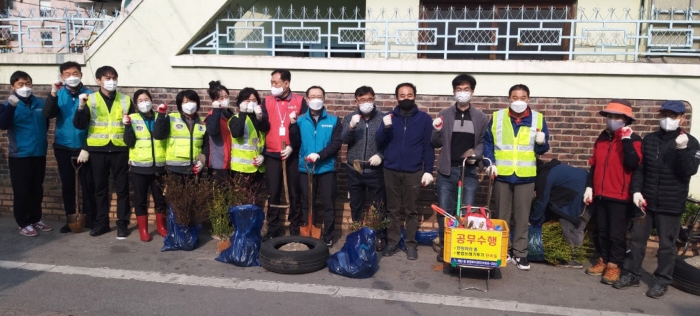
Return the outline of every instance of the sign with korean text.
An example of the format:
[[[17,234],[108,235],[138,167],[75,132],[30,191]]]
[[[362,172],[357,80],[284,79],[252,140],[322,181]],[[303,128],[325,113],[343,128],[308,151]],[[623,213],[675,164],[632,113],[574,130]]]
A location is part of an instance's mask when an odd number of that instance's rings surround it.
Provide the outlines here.
[[[503,232],[499,231],[488,231],[465,229],[452,229],[450,246],[451,250],[451,265],[462,265],[484,267],[496,267],[500,266],[501,258]]]

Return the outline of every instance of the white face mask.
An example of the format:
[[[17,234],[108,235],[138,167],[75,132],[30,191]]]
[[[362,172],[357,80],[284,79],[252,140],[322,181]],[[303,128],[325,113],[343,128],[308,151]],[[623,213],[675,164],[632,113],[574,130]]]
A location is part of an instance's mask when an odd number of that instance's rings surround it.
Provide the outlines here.
[[[190,115],[195,113],[196,112],[197,104],[194,102],[188,102],[182,104],[182,109],[184,113]]]
[[[138,110],[142,113],[146,113],[151,111],[152,109],[152,102],[148,101],[143,101],[139,103],[138,104]]]
[[[111,92],[115,90],[116,90],[118,82],[116,81],[118,80],[106,80],[108,81],[103,81],[103,88],[108,91]]]
[[[374,104],[370,102],[366,102],[368,103],[363,103],[359,104],[359,108],[360,112],[364,114],[368,114],[372,112],[374,108]]]
[[[680,118],[674,120],[669,117],[664,118],[660,119],[660,126],[663,130],[668,131],[674,131],[678,129],[680,121]]]
[[[21,88],[15,90],[15,91],[20,97],[27,98],[32,95],[32,89],[26,86]]]
[[[522,113],[526,110],[528,105],[527,102],[523,101],[515,101],[510,104],[510,109],[514,111],[516,113]]]
[[[309,108],[312,110],[317,111],[323,108],[323,100],[319,99],[311,99],[308,103]]]
[[[278,97],[282,95],[284,91],[284,88],[282,87],[271,87],[271,92],[273,96]]]
[[[457,93],[456,91],[455,98],[456,102],[461,104],[465,104],[469,102],[471,98],[471,92],[465,91],[458,91]]]
[[[64,80],[65,84],[68,86],[72,87],[76,87],[80,84],[81,80],[81,78],[73,76],[70,77]]]

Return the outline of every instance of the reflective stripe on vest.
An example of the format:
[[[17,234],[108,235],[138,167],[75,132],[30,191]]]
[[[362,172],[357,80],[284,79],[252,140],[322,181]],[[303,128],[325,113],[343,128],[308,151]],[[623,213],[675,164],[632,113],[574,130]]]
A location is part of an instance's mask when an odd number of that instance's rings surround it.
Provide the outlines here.
[[[185,121],[180,117],[180,113],[172,113],[168,115],[170,124],[170,135],[168,139],[166,153],[166,165],[173,166],[191,166],[196,156],[202,153],[202,146],[206,128],[199,118],[193,124],[191,132]]]
[[[266,134],[256,130],[249,116],[245,120],[244,133],[242,137],[234,138],[232,136],[231,149],[231,170],[243,173],[250,173],[259,172],[264,173],[265,169],[264,165],[260,166],[254,166],[254,159],[264,151]],[[228,120],[238,119],[238,115],[234,115]]]
[[[88,96],[88,107],[90,111],[90,121],[87,134],[87,146],[106,146],[111,141],[114,146],[126,146],[123,140],[124,126],[122,122],[122,117],[127,114],[130,104],[130,100],[127,95],[123,95],[117,92],[115,96],[115,100],[109,110],[106,103],[99,93],[94,93]]]
[[[129,151],[130,165],[138,167],[161,167],[165,166],[167,140],[157,140],[152,138],[152,133],[149,131],[147,126],[140,113],[139,113],[129,115],[136,139],[136,143]]]
[[[536,177],[536,155],[534,151],[535,146],[535,137],[538,129],[541,130],[543,125],[543,116],[538,112],[531,110],[531,127],[521,126],[518,133],[517,138],[514,134],[514,129],[507,109],[496,112],[493,117],[492,133],[494,136],[494,151],[497,169],[499,176],[509,176],[514,174],[519,177]]]

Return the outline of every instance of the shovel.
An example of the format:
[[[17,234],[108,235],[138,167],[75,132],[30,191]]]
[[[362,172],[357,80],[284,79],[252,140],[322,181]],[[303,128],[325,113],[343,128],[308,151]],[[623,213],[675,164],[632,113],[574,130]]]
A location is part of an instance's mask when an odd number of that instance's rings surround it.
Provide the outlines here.
[[[85,225],[86,218],[85,214],[80,212],[79,193],[79,171],[82,165],[77,162],[77,157],[71,157],[71,163],[75,170],[75,200],[76,212],[67,216],[68,226],[72,233],[81,233]]]
[[[317,227],[313,224],[313,207],[314,203],[313,194],[313,173],[315,169],[315,165],[316,164],[312,163],[311,173],[309,170],[308,164],[305,160],[304,162],[308,178],[308,183],[309,195],[307,205],[308,203],[308,212],[307,225],[300,227],[300,235],[306,237],[311,237],[317,239],[321,239],[321,229]]]
[[[362,174],[363,172],[362,163],[369,163],[369,161],[355,160],[353,162],[353,167],[358,173]]]
[[[290,209],[289,198],[289,196],[287,180],[287,172],[286,161],[282,161],[283,181],[283,185],[285,196],[286,205],[278,205],[270,204],[269,207],[282,208]],[[286,149],[286,141],[282,141],[282,147]],[[288,212],[289,214],[289,209]]]

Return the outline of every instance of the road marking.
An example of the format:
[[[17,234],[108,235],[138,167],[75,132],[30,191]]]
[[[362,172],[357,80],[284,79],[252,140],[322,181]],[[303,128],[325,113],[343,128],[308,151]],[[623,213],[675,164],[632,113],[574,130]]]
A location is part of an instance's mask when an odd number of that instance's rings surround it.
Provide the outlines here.
[[[524,303],[509,301],[458,296],[430,294],[326,285],[292,283],[272,281],[230,278],[196,276],[180,274],[105,268],[94,268],[43,264],[0,260],[0,269],[15,269],[31,271],[57,273],[67,275],[76,275],[110,279],[133,280],[147,282],[210,287],[268,292],[294,293],[324,295],[337,298],[346,297],[365,299],[398,301],[403,302],[503,311],[508,312],[531,313],[554,315],[574,315],[579,316],[598,315],[629,316],[642,314],[604,311]]]

